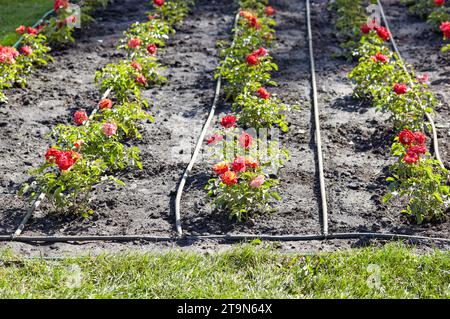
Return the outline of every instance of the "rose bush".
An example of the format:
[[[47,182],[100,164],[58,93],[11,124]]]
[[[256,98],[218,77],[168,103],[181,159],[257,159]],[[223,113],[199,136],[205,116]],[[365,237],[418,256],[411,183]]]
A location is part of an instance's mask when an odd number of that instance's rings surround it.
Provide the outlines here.
[[[89,207],[89,200],[92,190],[103,182],[112,181],[123,186],[124,182],[114,177],[115,172],[130,167],[142,168],[138,147],[129,146],[129,141],[141,137],[140,130],[142,121],[153,121],[152,117],[146,110],[148,102],[141,98],[141,90],[147,86],[161,82],[165,79],[158,74],[159,66],[154,55],[150,55],[146,49],[137,54],[131,50],[137,50],[151,39],[151,43],[160,43],[161,38],[166,40],[168,32],[173,29],[173,25],[167,25],[167,21],[179,21],[174,19],[167,19],[164,23],[152,21],[152,25],[166,26],[156,32],[150,32],[150,28],[137,28],[135,23],[125,35],[125,39],[120,43],[129,43],[128,35],[132,35],[137,41],[133,41],[129,47],[127,59],[107,66],[96,74],[96,80],[102,91],[110,90],[110,97],[101,99],[89,117],[85,110],[77,110],[73,115],[74,125],[59,124],[53,129],[50,136],[55,143],[44,155],[45,163],[31,172],[34,178],[33,183],[24,185],[21,192],[32,200],[42,193],[46,195],[50,202],[56,206],[60,212],[79,213],[86,216],[93,212]],[[186,5],[184,1],[178,0],[164,1],[163,7],[174,8]],[[171,11],[165,10],[164,15],[168,18]],[[180,13],[173,12],[177,17]]]

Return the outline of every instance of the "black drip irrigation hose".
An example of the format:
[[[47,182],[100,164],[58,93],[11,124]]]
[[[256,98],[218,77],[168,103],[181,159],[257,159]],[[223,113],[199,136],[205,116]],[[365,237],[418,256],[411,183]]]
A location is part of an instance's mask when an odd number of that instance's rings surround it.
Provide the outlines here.
[[[221,240],[233,242],[251,240],[258,240],[286,242],[291,241],[315,241],[338,240],[368,239],[389,240],[403,240],[415,242],[425,241],[428,242],[437,242],[450,245],[450,239],[445,238],[389,233],[365,232],[335,233],[327,234],[324,227],[323,234],[287,235],[245,234],[207,235],[167,236],[135,235],[111,235],[63,236],[26,236],[6,235],[0,235],[0,242],[44,243],[68,243],[91,242],[99,241],[104,242],[108,241],[113,242],[135,242],[139,241],[146,242],[166,242],[189,241],[214,240]],[[312,37],[310,15],[310,1],[306,0],[309,43],[311,58],[311,66],[313,87],[315,87],[315,72],[312,45]],[[317,92],[313,88],[313,96],[317,97]],[[315,110],[317,115],[317,104],[315,102]],[[327,223],[327,219],[324,219],[323,223]],[[220,92],[220,80],[218,84]],[[320,123],[316,128],[320,128]],[[218,91],[216,87],[216,96]],[[209,125],[208,121],[205,125]]]
[[[134,235],[115,235],[117,236],[101,235],[71,236],[26,236],[14,237],[10,235],[4,235],[0,236],[0,242],[47,243],[95,242],[98,241],[104,242],[108,241],[113,242],[135,242],[139,241],[146,242],[167,242],[190,241],[217,240],[222,240],[230,242],[254,240],[276,241],[280,242],[299,241],[315,241],[338,240],[368,239],[391,240],[405,240],[415,242],[421,241],[436,242],[440,242],[446,244],[450,244],[450,239],[444,238],[388,233],[364,232],[352,232],[350,233],[335,233],[327,235],[312,234],[298,235],[285,235],[245,234],[205,235],[170,236]]]

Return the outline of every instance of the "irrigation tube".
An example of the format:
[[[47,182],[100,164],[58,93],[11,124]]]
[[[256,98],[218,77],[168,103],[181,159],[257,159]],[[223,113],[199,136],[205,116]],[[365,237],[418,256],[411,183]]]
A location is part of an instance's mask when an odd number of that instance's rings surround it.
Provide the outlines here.
[[[24,229],[26,224],[28,221],[32,216],[35,210],[40,206],[41,202],[45,199],[46,195],[43,193],[39,193],[38,197],[34,200],[31,206],[28,210],[26,214],[23,218],[19,225],[12,236],[15,237],[20,236]],[[108,97],[112,89],[113,88],[108,88],[103,94],[101,99],[104,99]],[[89,120],[91,120],[98,110],[98,105],[92,112],[89,117]]]
[[[411,76],[410,72],[406,68],[404,60],[401,55],[395,40],[392,33],[386,16],[382,5],[381,0],[377,0],[381,15],[385,25],[390,35],[390,41],[401,63],[403,70],[408,74],[409,78],[410,86],[414,86]],[[436,158],[440,164],[441,168],[445,168],[445,165],[444,165],[440,155],[437,131],[434,121],[431,115],[427,112],[425,112],[426,117],[432,128],[433,141],[434,153]],[[416,94],[420,104],[423,109],[423,106],[419,96]]]
[[[206,135],[208,129],[215,114],[216,107],[219,100],[221,87],[222,77],[223,76],[219,75],[216,86],[214,98],[208,117],[204,124],[202,131],[197,141],[195,149],[192,155],[189,163],[184,172],[178,187],[175,202],[175,217],[176,229],[178,236],[182,236],[183,232],[181,222],[181,199],[184,188],[188,177],[195,163],[203,144],[204,139]],[[239,12],[235,17],[233,30],[237,31],[237,23],[239,19]],[[234,47],[235,43],[236,35],[235,33],[231,47]],[[225,57],[225,61],[228,59]]]
[[[239,234],[233,235],[229,234],[225,235],[207,235],[175,237],[175,236],[127,235],[107,236],[98,235],[76,236],[27,236],[15,237],[6,235],[0,236],[0,242],[17,242],[30,243],[39,242],[50,243],[91,242],[101,241],[122,242],[144,241],[147,242],[173,242],[182,241],[221,240],[233,242],[239,241],[254,240],[277,241],[281,242],[296,241],[315,241],[338,240],[367,239],[392,240],[426,241],[433,242],[440,242],[444,244],[450,244],[450,239],[444,238],[388,233],[357,232],[355,233],[337,233],[326,235],[313,234],[297,235],[275,235]]]
[[[315,124],[317,155],[318,164],[319,172],[319,176],[321,199],[322,223],[322,232],[324,236],[328,236],[328,211],[327,202],[325,181],[323,163],[323,157],[321,137],[319,105],[318,106],[317,89],[314,56],[313,43],[311,21],[310,0],[306,0],[307,21],[308,37],[311,71],[312,93]]]

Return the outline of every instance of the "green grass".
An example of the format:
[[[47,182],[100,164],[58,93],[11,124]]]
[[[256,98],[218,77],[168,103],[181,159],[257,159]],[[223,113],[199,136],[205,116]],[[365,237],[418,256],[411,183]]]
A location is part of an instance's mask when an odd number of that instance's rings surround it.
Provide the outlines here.
[[[176,251],[160,253],[137,253],[105,255],[96,257],[80,257],[57,260],[25,259],[7,252],[1,254],[0,271],[0,298],[7,298],[280,298],[450,298],[450,252],[435,251],[427,254],[416,254],[414,250],[398,244],[390,244],[380,248],[368,248],[310,256],[281,253],[271,249],[253,245],[244,245],[227,252],[210,254]]]
[[[15,29],[20,25],[33,25],[37,20],[41,18],[43,14],[52,8],[54,0],[0,0],[0,44],[5,45],[12,45],[19,38],[15,33]]]

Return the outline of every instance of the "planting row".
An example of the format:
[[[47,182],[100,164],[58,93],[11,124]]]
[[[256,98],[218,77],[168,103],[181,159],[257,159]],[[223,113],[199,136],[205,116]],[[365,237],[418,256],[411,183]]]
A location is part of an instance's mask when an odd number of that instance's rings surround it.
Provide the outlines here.
[[[88,14],[100,6],[104,7],[108,4],[109,0],[100,0],[102,1],[90,0],[85,1],[81,11],[76,11],[71,3],[67,0],[54,0],[54,7],[55,16],[45,21],[39,21],[37,26],[26,26],[22,25],[16,28],[16,33],[21,35],[20,41],[16,44],[19,48],[8,46],[0,46],[0,103],[7,102],[7,97],[3,91],[7,88],[17,85],[17,86],[26,87],[26,78],[35,66],[42,66],[53,60],[49,53],[51,48],[65,43],[74,41],[73,34],[75,27],[82,23],[86,23],[94,19]]]
[[[398,133],[393,143],[391,154],[399,160],[390,168],[391,175],[387,180],[389,184],[389,190],[384,198],[385,202],[395,198],[401,199],[407,204],[403,212],[414,217],[418,223],[433,220],[442,220],[449,205],[450,188],[447,184],[448,172],[440,161],[434,158],[427,148],[425,130],[432,132],[432,128],[425,120],[432,113],[437,102],[435,98],[428,88],[428,75],[416,75],[408,71],[396,54],[390,50],[388,41],[392,38],[387,29],[374,20],[367,18],[368,22],[360,25],[359,32],[361,36],[359,42],[354,42],[353,57],[358,59],[358,63],[349,75],[355,84],[354,91],[354,96],[368,101],[379,111],[388,113],[390,120]],[[354,15],[354,7],[344,5],[337,10],[342,18]]]
[[[153,120],[151,115],[147,112],[148,101],[141,97],[141,90],[166,80],[159,74],[161,67],[156,58],[158,48],[163,47],[170,34],[175,32],[174,27],[183,20],[193,2],[181,0],[172,0],[168,1],[154,0],[154,11],[149,12],[148,21],[143,23],[136,22],[125,33],[118,48],[126,51],[126,59],[106,66],[95,75],[96,82],[104,93],[104,98],[99,101],[98,106],[89,117],[86,110],[78,110],[73,115],[73,125],[57,125],[50,134],[54,142],[53,146],[46,151],[44,164],[32,171],[34,182],[24,185],[21,192],[32,200],[43,194],[61,212],[79,213],[85,216],[92,212],[89,206],[89,199],[93,188],[103,182],[113,181],[121,185],[125,184],[114,176],[117,171],[130,167],[142,168],[140,161],[138,148],[130,145],[130,141],[141,137],[139,129],[142,121]],[[112,98],[105,98],[108,94]]]
[[[216,162],[212,169],[214,176],[209,181],[206,187],[209,195],[213,197],[213,208],[229,213],[230,218],[235,217],[239,220],[246,219],[255,214],[273,211],[273,202],[281,199],[275,189],[278,183],[276,176],[277,171],[288,158],[288,152],[275,141],[268,141],[270,129],[280,129],[285,133],[288,129],[285,115],[292,109],[269,92],[269,86],[277,85],[271,78],[271,72],[279,69],[273,61],[268,49],[273,42],[275,21],[271,17],[276,13],[266,0],[241,0],[240,10],[234,32],[234,39],[230,46],[222,52],[224,58],[220,63],[216,77],[221,76],[225,81],[224,90],[227,98],[232,104],[233,114],[229,114],[221,118],[219,127],[215,127],[216,131],[207,141],[211,155]]]

